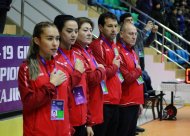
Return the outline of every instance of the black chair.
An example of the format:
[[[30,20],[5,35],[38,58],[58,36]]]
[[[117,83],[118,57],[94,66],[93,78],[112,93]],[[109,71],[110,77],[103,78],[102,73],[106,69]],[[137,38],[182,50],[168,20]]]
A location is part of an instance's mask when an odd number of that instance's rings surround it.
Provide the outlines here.
[[[160,108],[160,104],[162,100],[162,98],[164,94],[158,94],[153,96],[151,96],[151,95],[145,98],[144,108],[147,108],[145,109],[150,108],[151,108],[153,116],[154,121],[156,118],[160,118],[161,109]],[[155,110],[155,106],[156,108],[158,117],[156,117]],[[149,90],[154,92],[156,91],[154,90]]]
[[[153,117],[154,121],[156,119],[155,108],[156,107],[158,115],[159,118],[161,112],[159,106],[160,108],[160,103],[162,100],[161,101],[161,97],[162,99],[161,94],[156,95],[156,91],[154,90],[153,89],[151,83],[151,79],[147,72],[144,70],[142,73],[142,77],[144,81],[144,96],[145,100],[144,107],[147,108],[151,108],[152,110]]]

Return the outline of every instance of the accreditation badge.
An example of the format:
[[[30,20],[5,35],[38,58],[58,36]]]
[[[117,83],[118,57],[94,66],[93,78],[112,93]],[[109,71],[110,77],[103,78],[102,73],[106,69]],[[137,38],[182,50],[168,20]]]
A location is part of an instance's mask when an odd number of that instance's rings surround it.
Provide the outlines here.
[[[124,79],[120,71],[119,72],[118,70],[117,75],[121,83],[125,82],[124,81]]]
[[[144,83],[144,81],[141,75],[137,80],[137,81],[139,85]]]
[[[139,50],[139,56],[140,58],[144,57],[144,54],[142,50]]]
[[[76,105],[78,105],[86,103],[86,99],[84,94],[83,87],[82,86],[78,86],[73,88],[73,93]]]
[[[103,94],[108,94],[108,91],[105,80],[102,80],[101,83],[100,83]]]
[[[64,120],[64,101],[62,100],[52,100],[51,105],[51,120]]]

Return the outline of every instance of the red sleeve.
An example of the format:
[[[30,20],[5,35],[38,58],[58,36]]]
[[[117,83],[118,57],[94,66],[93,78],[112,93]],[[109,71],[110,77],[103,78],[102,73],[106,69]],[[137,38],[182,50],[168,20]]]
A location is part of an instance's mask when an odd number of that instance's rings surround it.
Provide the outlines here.
[[[113,64],[109,65],[106,64],[105,58],[105,54],[103,48],[100,44],[92,43],[90,46],[90,47],[92,51],[93,55],[98,63],[104,65],[104,66],[106,70],[106,78],[108,79],[114,76],[115,76],[116,73],[118,69],[117,65]]]
[[[83,74],[78,71],[79,70],[74,70],[70,77],[71,77],[71,88],[73,88],[77,85],[78,85],[81,80],[82,75]]]
[[[137,68],[135,68],[131,71],[129,71],[126,63],[125,62],[124,58],[122,54],[120,54],[120,55],[122,59],[120,67],[120,70],[124,78],[125,85],[126,84],[130,84],[134,82],[134,80],[135,82],[137,78],[141,75],[142,75],[142,73],[141,69]]]
[[[104,79],[105,79],[105,70],[104,69],[99,67],[100,68],[98,68],[93,71],[90,69],[88,69],[85,71],[87,75],[87,79],[86,79],[88,83],[88,85],[92,87],[92,86],[96,86],[97,85]]]
[[[87,122],[86,123],[87,127],[90,126],[91,127],[95,125],[95,124],[90,121],[91,119],[91,115],[89,114],[87,114]]]
[[[31,84],[31,80],[29,78],[29,74],[27,66],[24,64],[20,67],[18,75],[18,85],[21,96],[21,101],[22,99],[23,107],[26,109],[24,110],[30,111],[34,110],[42,106],[51,100],[52,98],[56,93],[56,87],[52,84],[50,82],[38,88],[32,86]]]
[[[115,75],[118,70],[118,69],[117,65],[113,64],[106,67],[105,65],[106,72],[106,75],[107,79],[112,78],[114,75],[115,77]]]

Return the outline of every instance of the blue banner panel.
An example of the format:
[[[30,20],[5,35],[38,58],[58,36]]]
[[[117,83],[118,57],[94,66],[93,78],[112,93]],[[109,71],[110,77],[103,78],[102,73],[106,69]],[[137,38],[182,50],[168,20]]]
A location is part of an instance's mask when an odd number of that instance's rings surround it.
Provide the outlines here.
[[[17,84],[19,66],[26,57],[30,42],[30,38],[29,37],[13,36],[0,36],[0,114],[5,113],[11,112],[13,111],[22,110],[22,105],[18,88],[18,82]]]

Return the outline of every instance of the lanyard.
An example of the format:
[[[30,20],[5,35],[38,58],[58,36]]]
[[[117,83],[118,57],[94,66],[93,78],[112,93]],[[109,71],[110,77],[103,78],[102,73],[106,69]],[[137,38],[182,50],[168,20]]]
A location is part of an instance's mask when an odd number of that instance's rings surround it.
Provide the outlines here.
[[[94,58],[92,58],[88,52],[87,53],[86,49],[82,48],[85,53],[90,59],[94,64],[96,67],[97,69],[98,66]]]
[[[40,56],[40,59],[45,68],[48,75],[50,78],[50,72],[47,68],[47,66],[46,62],[44,58]],[[56,89],[56,100],[58,96],[57,86]],[[54,70],[56,70],[56,67],[54,62]]]
[[[50,74],[51,72],[47,69],[47,65],[45,59],[41,56],[40,55],[40,59],[45,68],[48,75],[50,78]],[[56,69],[55,64],[54,65],[54,69]]]
[[[114,54],[114,57],[117,56],[118,50],[117,52],[116,54],[115,48],[117,50],[115,47],[113,51],[113,49],[110,43],[103,37],[100,38],[110,47]]]
[[[71,67],[74,71],[74,68],[70,60],[69,59],[59,47],[58,50],[67,62]],[[73,53],[74,59],[75,62],[75,57]]]
[[[100,38],[112,49],[112,47],[110,43],[103,37]]]
[[[136,66],[136,59],[134,55],[133,57],[134,53],[133,49],[132,52],[133,55],[131,55],[131,54],[127,48],[126,48],[125,44],[121,41],[122,46],[126,51],[129,55],[129,56],[133,61]]]
[[[102,88],[103,94],[108,94],[108,90],[106,84],[104,80],[102,80],[100,84],[101,88]],[[95,59],[91,57],[89,53],[88,53],[86,49],[82,48],[85,53],[90,59],[94,64],[96,67],[97,69],[98,67],[98,65]]]

